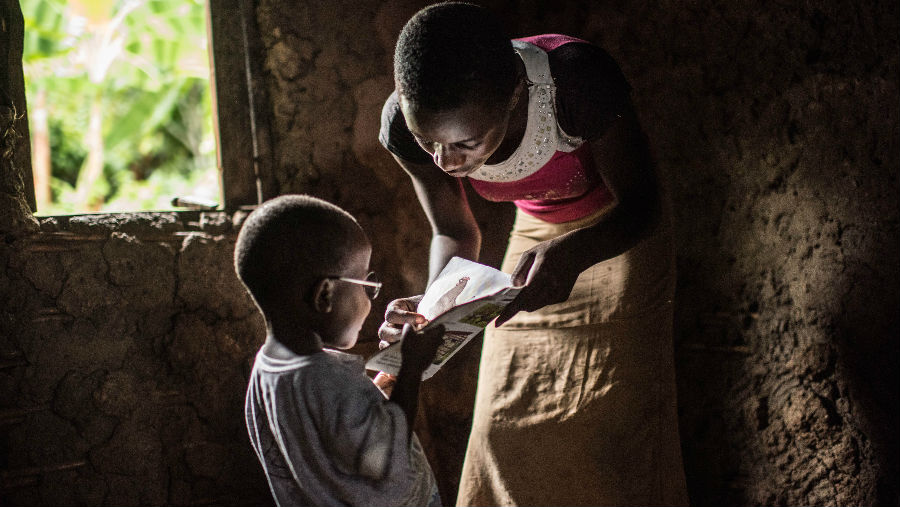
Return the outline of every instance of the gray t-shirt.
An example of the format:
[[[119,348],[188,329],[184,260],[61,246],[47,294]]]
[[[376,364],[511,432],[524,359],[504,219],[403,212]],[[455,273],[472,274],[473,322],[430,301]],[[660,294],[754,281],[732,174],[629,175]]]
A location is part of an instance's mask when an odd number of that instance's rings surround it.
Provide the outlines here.
[[[245,415],[251,441],[267,477],[273,496],[279,506],[308,505],[428,505],[436,490],[433,473],[415,435],[408,440],[406,418],[399,405],[389,402],[365,374],[361,357],[336,351],[330,351],[280,360],[269,357],[259,350],[250,377],[245,406]]]

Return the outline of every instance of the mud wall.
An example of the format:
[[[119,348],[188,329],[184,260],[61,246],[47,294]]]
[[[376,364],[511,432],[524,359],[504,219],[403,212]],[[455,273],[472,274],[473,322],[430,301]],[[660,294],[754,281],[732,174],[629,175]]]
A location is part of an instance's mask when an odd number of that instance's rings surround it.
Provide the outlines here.
[[[138,505],[255,504],[266,495],[264,479],[246,442],[246,432],[240,414],[253,352],[263,338],[261,318],[233,275],[230,261],[233,244],[230,219],[223,214],[171,214],[88,216],[42,220],[40,232],[6,242],[0,256],[5,268],[0,353],[0,425],[3,437],[2,496],[11,505]]]
[[[605,39],[624,63],[637,91],[638,103],[674,188],[679,236],[677,313],[678,367],[683,447],[692,501],[698,504],[897,505],[897,435],[892,429],[898,421],[898,318],[900,303],[898,276],[898,85],[897,4],[822,2],[800,5],[757,2],[740,5],[693,4],[663,11],[638,9],[599,17],[625,22],[623,31]]]
[[[692,502],[697,505],[814,504],[897,505],[898,341],[898,82],[897,3],[860,5],[832,0],[811,5],[627,2],[541,2],[520,0],[484,2],[503,13],[513,36],[558,31],[597,41],[611,51],[634,86],[634,99],[672,189],[678,220],[677,358],[683,449]],[[4,157],[0,203],[0,498],[11,505],[261,504],[268,496],[243,430],[241,405],[248,364],[261,338],[260,322],[230,271],[236,217],[222,214],[141,214],[45,219],[39,224],[24,211],[22,163]],[[360,352],[372,351],[379,315],[390,298],[422,291],[429,230],[408,181],[375,140],[381,103],[391,89],[391,47],[400,25],[425,2],[309,2],[258,0],[254,2],[266,99],[256,110],[269,120],[277,192],[308,192],[340,204],[358,217],[374,242],[373,265],[389,283],[364,330]],[[453,502],[471,408],[478,357],[477,344],[426,384],[419,427],[448,504]],[[498,264],[511,218],[511,207],[486,203],[474,196],[470,199],[485,234],[483,261]]]

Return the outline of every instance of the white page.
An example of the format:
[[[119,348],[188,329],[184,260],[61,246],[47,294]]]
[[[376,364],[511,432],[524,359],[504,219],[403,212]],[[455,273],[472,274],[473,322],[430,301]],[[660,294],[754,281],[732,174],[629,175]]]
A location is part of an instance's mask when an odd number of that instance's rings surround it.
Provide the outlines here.
[[[511,286],[511,276],[493,268],[459,257],[453,257],[425,293],[418,306],[418,312],[426,317],[429,321],[453,307],[497,292]],[[449,293],[460,284],[464,284],[462,290],[456,298],[447,305],[447,301],[441,301],[441,297]]]
[[[521,287],[511,287],[511,276],[493,268],[454,256],[423,296],[416,310],[432,322],[446,326],[442,345],[432,364],[423,373],[423,380],[429,378],[441,368],[446,361],[475,336],[479,334],[504,306],[514,299]],[[402,358],[400,343],[398,342],[372,356],[365,366],[369,369],[394,374],[398,373]]]

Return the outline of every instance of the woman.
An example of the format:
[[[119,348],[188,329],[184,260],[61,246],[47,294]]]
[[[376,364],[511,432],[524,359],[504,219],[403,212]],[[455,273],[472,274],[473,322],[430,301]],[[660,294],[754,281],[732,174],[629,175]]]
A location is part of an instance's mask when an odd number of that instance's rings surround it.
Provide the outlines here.
[[[502,269],[526,287],[486,331],[470,438],[457,501],[460,505],[519,504],[686,504],[677,427],[672,341],[672,298],[675,277],[669,216],[657,182],[647,142],[630,104],[628,85],[614,61],[598,47],[568,36],[548,35],[510,41],[487,10],[465,3],[442,3],[420,10],[402,29],[395,52],[395,91],[384,105],[380,140],[410,177],[433,230],[429,263],[431,282],[453,255],[477,260],[481,237],[460,180],[465,177],[485,199],[515,202],[517,216]],[[392,301],[379,334],[384,342],[396,341],[402,324],[420,322],[415,297]]]

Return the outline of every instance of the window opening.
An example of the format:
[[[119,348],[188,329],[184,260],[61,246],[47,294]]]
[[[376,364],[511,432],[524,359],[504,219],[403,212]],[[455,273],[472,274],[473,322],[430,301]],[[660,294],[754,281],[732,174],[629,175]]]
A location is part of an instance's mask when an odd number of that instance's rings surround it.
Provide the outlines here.
[[[23,63],[32,147],[32,170],[39,216],[75,213],[162,210],[215,207],[221,200],[211,108],[209,56],[205,0],[21,0],[25,30]]]

